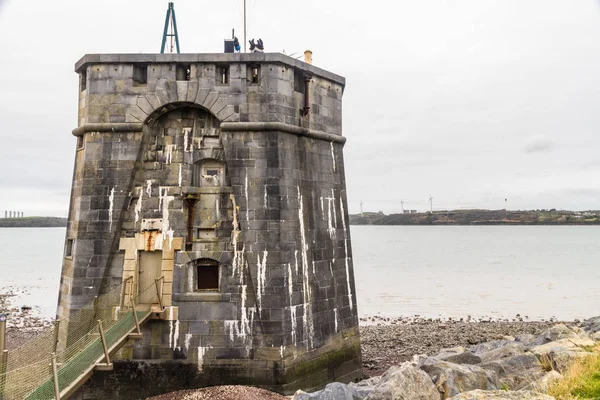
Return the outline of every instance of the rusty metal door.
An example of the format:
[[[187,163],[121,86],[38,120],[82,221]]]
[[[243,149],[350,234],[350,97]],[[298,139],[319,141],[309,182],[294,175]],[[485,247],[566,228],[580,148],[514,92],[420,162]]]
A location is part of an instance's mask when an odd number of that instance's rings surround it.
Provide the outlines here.
[[[140,298],[139,299],[139,303],[144,304],[158,304],[158,299],[155,284],[155,279],[161,278],[162,251],[144,251],[139,253],[139,286],[138,284]]]

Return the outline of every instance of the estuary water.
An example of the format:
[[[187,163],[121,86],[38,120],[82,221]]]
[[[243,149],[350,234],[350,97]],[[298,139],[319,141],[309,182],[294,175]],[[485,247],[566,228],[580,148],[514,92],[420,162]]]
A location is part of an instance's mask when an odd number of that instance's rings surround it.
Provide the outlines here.
[[[532,320],[555,318],[568,320],[600,315],[600,227],[578,226],[351,226],[358,309],[361,317],[378,315],[392,317],[420,315],[426,317],[471,317],[514,318],[517,313]],[[38,306],[41,315],[54,316],[56,307],[65,233],[65,228],[0,228],[0,294],[10,288],[20,293],[15,299],[15,305]]]

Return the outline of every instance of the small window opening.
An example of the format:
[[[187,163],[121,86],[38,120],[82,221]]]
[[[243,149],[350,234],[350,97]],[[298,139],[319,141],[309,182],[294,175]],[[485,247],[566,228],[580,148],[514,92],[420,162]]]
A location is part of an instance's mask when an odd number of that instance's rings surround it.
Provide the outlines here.
[[[73,253],[73,246],[74,240],[72,239],[67,239],[67,241],[65,247],[65,257],[72,257]]]
[[[216,80],[218,84],[228,84],[229,82],[229,68],[230,67],[221,65],[221,66],[217,65],[216,70]]]
[[[304,94],[305,92],[305,88],[304,75],[302,71],[300,70],[295,69],[294,72],[294,90],[297,92]]]
[[[191,65],[189,64],[177,64],[176,67],[176,80],[181,81],[189,81],[191,77]]]
[[[199,263],[196,268],[197,280],[197,290],[215,291],[219,291],[219,267],[216,261],[207,260]]]
[[[258,84],[259,82],[260,70],[260,66],[258,65],[251,65],[249,66],[248,67],[248,81],[252,84]]]
[[[80,73],[80,91],[82,91],[86,90],[87,84],[87,71],[85,70]]]
[[[78,137],[77,135],[77,150],[80,150],[84,148],[84,139],[83,135],[79,135]]]
[[[146,85],[147,83],[147,69],[148,69],[147,65],[134,65],[133,68],[133,85],[135,86],[139,86]]]

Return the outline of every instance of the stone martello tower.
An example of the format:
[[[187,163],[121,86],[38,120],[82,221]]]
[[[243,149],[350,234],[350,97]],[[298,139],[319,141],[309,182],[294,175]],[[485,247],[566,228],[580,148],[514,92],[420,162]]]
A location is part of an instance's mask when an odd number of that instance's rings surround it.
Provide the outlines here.
[[[362,376],[356,302],[343,161],[342,108],[344,78],[281,54],[105,54],[84,56],[74,67],[80,78],[76,158],[57,316],[65,318],[100,294],[129,282],[126,289],[139,293],[161,277],[162,311],[155,291],[140,294],[140,307],[156,310],[157,317],[143,325],[143,340],[132,342],[120,351],[113,372],[97,372],[80,394],[88,398],[139,398],[178,389],[223,384],[250,384],[289,394],[299,388],[314,389],[334,380],[349,381]]]

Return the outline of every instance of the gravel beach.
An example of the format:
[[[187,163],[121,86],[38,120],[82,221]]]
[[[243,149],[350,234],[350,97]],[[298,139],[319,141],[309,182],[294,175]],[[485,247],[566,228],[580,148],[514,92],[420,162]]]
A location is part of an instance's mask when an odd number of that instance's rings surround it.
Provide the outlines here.
[[[517,320],[512,321],[479,320],[474,322],[463,320],[436,320],[414,317],[393,319],[385,318],[362,320],[360,330],[364,374],[369,377],[383,374],[391,366],[400,364],[411,359],[414,354],[433,354],[444,348],[459,346],[468,346],[484,342],[525,333],[538,334],[557,323],[557,321],[521,321]]]

